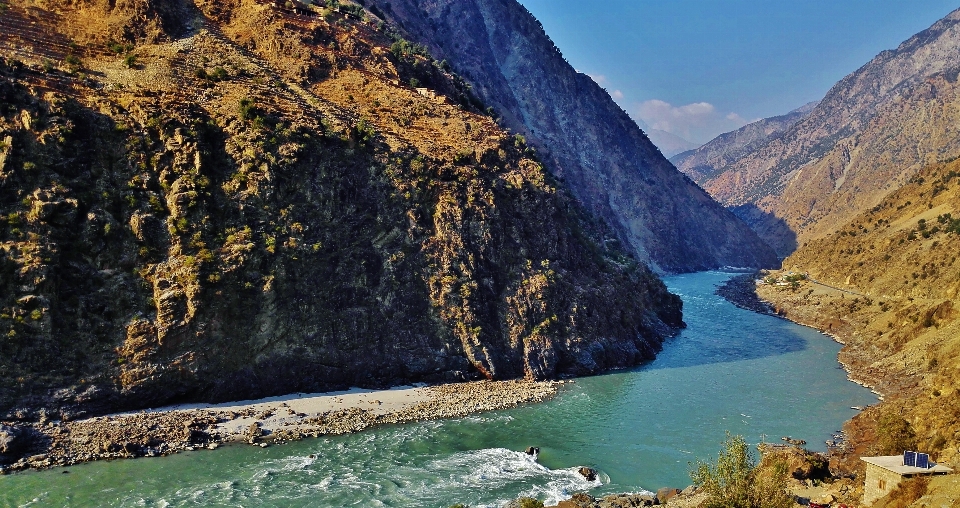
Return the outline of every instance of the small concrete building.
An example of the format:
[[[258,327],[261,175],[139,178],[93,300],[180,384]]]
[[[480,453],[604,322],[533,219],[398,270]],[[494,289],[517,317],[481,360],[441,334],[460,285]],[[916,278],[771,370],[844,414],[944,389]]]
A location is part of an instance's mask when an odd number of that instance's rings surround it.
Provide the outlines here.
[[[940,475],[952,473],[952,469],[938,464],[933,464],[929,467],[925,468],[904,465],[904,456],[900,455],[890,456],[860,457],[866,464],[866,471],[863,502],[864,506],[870,506],[876,501],[889,493],[906,478],[928,475]]]

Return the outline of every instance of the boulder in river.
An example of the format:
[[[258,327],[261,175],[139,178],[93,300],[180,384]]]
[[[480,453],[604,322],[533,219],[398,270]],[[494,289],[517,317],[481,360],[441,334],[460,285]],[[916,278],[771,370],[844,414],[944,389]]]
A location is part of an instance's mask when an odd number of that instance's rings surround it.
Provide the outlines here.
[[[595,481],[597,477],[597,472],[595,469],[587,467],[581,467],[578,471],[579,474],[589,481]]]
[[[539,454],[540,450],[540,448],[531,446],[532,447],[527,447],[525,451],[526,454],[529,455],[535,456]]]

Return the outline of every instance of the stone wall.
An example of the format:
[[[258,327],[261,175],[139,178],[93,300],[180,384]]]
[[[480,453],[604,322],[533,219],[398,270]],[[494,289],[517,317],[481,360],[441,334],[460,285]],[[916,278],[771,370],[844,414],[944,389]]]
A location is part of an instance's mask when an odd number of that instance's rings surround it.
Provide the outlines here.
[[[895,488],[904,479],[901,475],[870,463],[866,463],[866,471],[863,504],[866,506],[870,506],[879,499],[885,496]]]

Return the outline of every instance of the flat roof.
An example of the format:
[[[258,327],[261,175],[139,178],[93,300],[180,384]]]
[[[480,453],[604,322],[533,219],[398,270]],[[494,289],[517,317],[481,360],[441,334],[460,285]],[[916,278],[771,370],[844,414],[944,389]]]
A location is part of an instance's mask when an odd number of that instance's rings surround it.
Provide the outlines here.
[[[903,465],[903,455],[895,455],[893,456],[860,457],[863,461],[902,475],[929,474],[938,474],[953,473],[952,469],[942,465],[931,463],[933,467],[927,468],[922,468]]]

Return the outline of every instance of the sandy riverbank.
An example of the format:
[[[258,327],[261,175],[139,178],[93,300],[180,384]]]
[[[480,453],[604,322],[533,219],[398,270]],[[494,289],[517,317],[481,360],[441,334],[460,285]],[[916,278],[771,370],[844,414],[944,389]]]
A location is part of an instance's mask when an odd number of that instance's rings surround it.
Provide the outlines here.
[[[466,416],[473,413],[514,407],[522,404],[542,402],[553,397],[564,382],[498,381],[481,381],[432,386],[404,387],[378,391],[355,389],[349,391],[314,394],[296,394],[235,403],[182,405],[66,422],[44,422],[16,430],[30,452],[23,458],[4,468],[3,472],[70,465],[95,460],[167,455],[185,450],[214,449],[225,443],[245,443],[261,446],[309,437],[350,433],[381,425]]]

